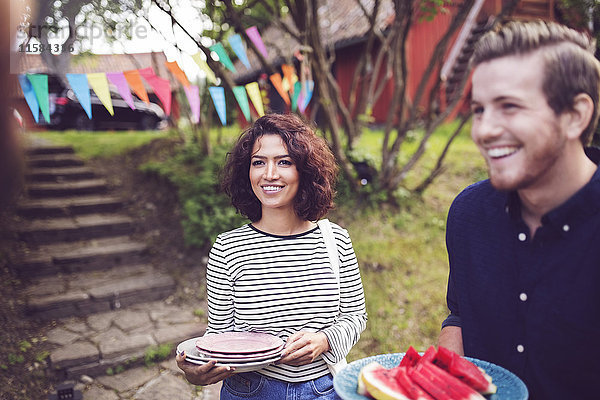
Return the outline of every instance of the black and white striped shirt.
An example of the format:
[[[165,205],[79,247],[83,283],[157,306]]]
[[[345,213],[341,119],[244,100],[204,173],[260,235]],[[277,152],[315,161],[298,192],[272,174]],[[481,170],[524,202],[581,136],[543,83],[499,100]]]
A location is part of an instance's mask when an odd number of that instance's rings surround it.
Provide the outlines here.
[[[259,371],[266,376],[290,382],[299,382],[314,379],[329,373],[327,363],[332,364],[344,358],[359,338],[366,325],[367,318],[362,284],[358,265],[349,235],[346,230],[331,223],[340,262],[340,292],[331,267],[324,239],[319,227],[298,235],[280,236],[265,233],[248,224],[234,230],[220,234],[212,247],[207,268],[207,291],[209,318],[207,334],[229,331],[250,331],[270,333],[281,337],[284,341],[293,333],[302,330],[326,333],[331,349],[310,364],[301,366],[271,365]]]

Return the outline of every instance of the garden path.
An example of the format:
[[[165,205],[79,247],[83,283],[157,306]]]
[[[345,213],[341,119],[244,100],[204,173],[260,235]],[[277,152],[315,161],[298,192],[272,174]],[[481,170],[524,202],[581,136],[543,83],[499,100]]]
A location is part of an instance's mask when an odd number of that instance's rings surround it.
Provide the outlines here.
[[[197,388],[185,381],[174,361],[174,345],[188,338],[201,335],[206,326],[193,307],[172,303],[172,296],[177,288],[177,282],[169,272],[152,264],[148,244],[134,236],[136,221],[123,212],[124,200],[110,193],[113,188],[91,168],[75,155],[72,148],[35,143],[27,150],[25,194],[16,207],[18,252],[11,262],[11,269],[25,285],[25,312],[28,318],[45,321],[45,345],[49,354],[46,360],[48,376],[54,381],[72,383],[85,400],[120,399],[218,399],[218,387]],[[168,359],[156,364],[155,357]]]

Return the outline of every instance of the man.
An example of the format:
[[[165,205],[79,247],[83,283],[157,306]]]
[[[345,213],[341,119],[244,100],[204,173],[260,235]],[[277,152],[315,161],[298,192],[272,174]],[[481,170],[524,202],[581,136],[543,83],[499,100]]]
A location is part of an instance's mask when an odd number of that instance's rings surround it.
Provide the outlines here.
[[[473,121],[472,138],[487,162],[489,179],[470,186],[457,196],[449,212],[446,237],[450,268],[447,298],[450,314],[442,325],[439,344],[465,355],[493,362],[510,370],[525,381],[532,400],[600,398],[597,385],[600,378],[600,230],[600,150],[585,148],[597,126],[600,83],[600,65],[593,55],[594,45],[587,36],[554,23],[536,22],[513,22],[481,38],[473,55],[472,100]]]

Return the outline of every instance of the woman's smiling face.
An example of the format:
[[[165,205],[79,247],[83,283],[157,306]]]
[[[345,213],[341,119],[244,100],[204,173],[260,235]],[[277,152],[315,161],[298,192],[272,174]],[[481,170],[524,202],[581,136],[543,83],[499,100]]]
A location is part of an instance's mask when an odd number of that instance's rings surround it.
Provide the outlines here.
[[[263,211],[267,208],[278,209],[284,209],[288,208],[294,213],[294,200],[299,188],[300,178],[295,164],[289,155],[285,144],[279,135],[273,134],[265,134],[257,139],[253,145],[250,162],[249,177],[252,189],[254,193],[262,205]]]

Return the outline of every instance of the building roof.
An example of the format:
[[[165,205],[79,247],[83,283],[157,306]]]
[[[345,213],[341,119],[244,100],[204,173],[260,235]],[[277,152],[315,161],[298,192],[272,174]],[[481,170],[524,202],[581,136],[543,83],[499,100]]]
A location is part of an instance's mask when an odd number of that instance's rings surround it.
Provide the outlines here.
[[[363,40],[369,28],[369,23],[362,9],[357,5],[358,1],[369,11],[373,8],[374,0],[327,0],[323,0],[318,10],[320,21],[320,33],[324,43],[328,46],[333,46],[338,49],[348,46]],[[261,35],[268,53],[267,61],[272,65],[277,66],[285,62],[291,62],[294,52],[300,49],[300,45],[291,34],[282,31],[275,23],[261,31]],[[248,56],[252,69],[248,70],[238,59],[235,64],[238,74],[234,77],[239,81],[243,81],[255,76],[262,68],[260,62],[253,52],[249,51]],[[391,0],[382,0],[377,18],[377,27],[383,31],[394,20],[394,7]],[[289,14],[284,20],[285,24],[295,30],[295,26]]]

